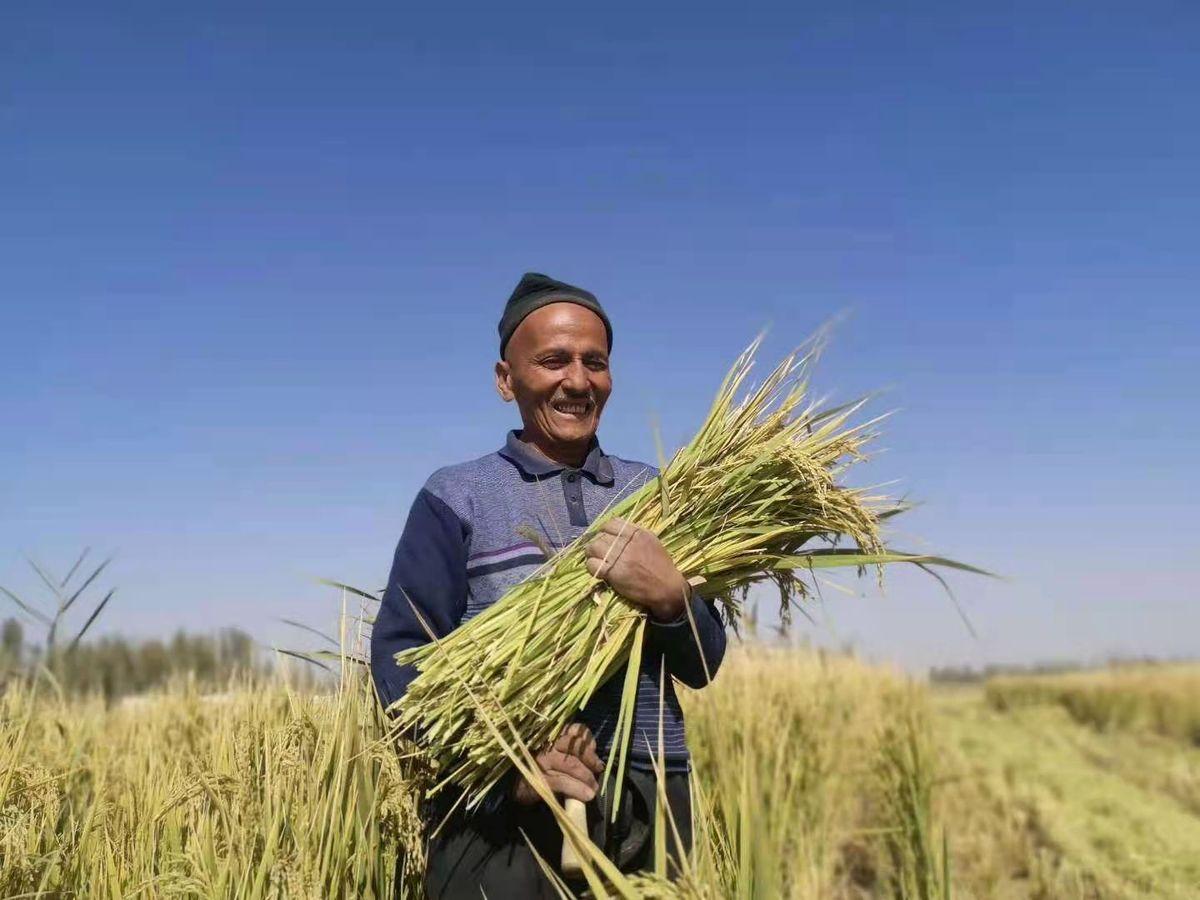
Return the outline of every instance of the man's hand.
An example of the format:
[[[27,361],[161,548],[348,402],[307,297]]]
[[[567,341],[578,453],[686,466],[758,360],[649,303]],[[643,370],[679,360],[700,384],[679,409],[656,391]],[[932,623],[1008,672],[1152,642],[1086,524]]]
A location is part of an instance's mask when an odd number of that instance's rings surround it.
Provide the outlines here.
[[[600,788],[597,777],[603,770],[604,766],[597,754],[595,742],[589,729],[581,723],[569,724],[551,747],[536,755],[535,760],[551,789],[556,795],[577,799],[585,803],[593,799]],[[518,776],[513,792],[513,799],[521,805],[534,805],[542,799],[523,776]]]
[[[629,601],[645,608],[655,620],[670,621],[678,618],[691,594],[691,588],[655,534],[622,519],[614,518],[605,523],[601,531],[587,544],[585,564],[590,573],[608,583],[616,592]]]

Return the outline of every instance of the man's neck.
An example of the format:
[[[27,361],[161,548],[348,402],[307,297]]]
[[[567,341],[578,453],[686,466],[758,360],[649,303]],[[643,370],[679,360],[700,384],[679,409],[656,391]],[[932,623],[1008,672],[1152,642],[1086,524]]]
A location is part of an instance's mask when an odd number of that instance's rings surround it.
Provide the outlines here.
[[[591,438],[582,445],[564,445],[560,443],[552,443],[532,436],[529,429],[522,429],[518,435],[520,440],[550,460],[560,465],[572,468],[582,467],[591,444]]]

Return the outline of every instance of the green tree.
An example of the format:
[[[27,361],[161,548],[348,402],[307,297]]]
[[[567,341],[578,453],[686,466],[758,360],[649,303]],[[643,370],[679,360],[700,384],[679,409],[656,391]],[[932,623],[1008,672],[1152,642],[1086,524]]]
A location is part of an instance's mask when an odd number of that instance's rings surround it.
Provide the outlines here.
[[[24,659],[24,633],[21,623],[14,618],[7,618],[0,629],[0,667],[7,669],[21,669]]]

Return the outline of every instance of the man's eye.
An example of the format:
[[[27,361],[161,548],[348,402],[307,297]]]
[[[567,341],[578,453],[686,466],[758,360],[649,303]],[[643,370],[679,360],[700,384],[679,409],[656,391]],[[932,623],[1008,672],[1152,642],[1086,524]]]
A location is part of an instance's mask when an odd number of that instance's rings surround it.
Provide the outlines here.
[[[565,365],[567,361],[565,359],[557,357],[552,357],[542,361],[542,365],[548,368],[555,369],[560,368]]]
[[[594,371],[603,371],[607,369],[608,365],[607,361],[598,359],[591,359],[586,362],[587,366]]]

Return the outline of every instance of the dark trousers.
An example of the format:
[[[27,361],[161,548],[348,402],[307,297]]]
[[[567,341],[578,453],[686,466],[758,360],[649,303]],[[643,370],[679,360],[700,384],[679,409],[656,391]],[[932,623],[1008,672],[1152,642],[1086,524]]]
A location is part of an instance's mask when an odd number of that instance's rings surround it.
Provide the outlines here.
[[[561,876],[562,833],[550,810],[543,804],[525,807],[510,803],[493,814],[455,812],[429,844],[425,880],[426,893],[431,900],[486,897],[492,900],[558,897],[526,841],[526,835],[544,861]],[[617,822],[610,822],[611,793],[587,805],[590,837],[623,872],[643,871],[653,868],[656,792],[654,773],[631,769],[626,776]],[[686,852],[691,847],[692,832],[689,778],[687,772],[666,773],[664,786],[670,817]],[[678,872],[679,858],[670,823],[666,828],[669,868]],[[430,818],[430,828],[436,827],[442,817],[435,814]],[[567,881],[575,891],[583,890],[583,883]]]

